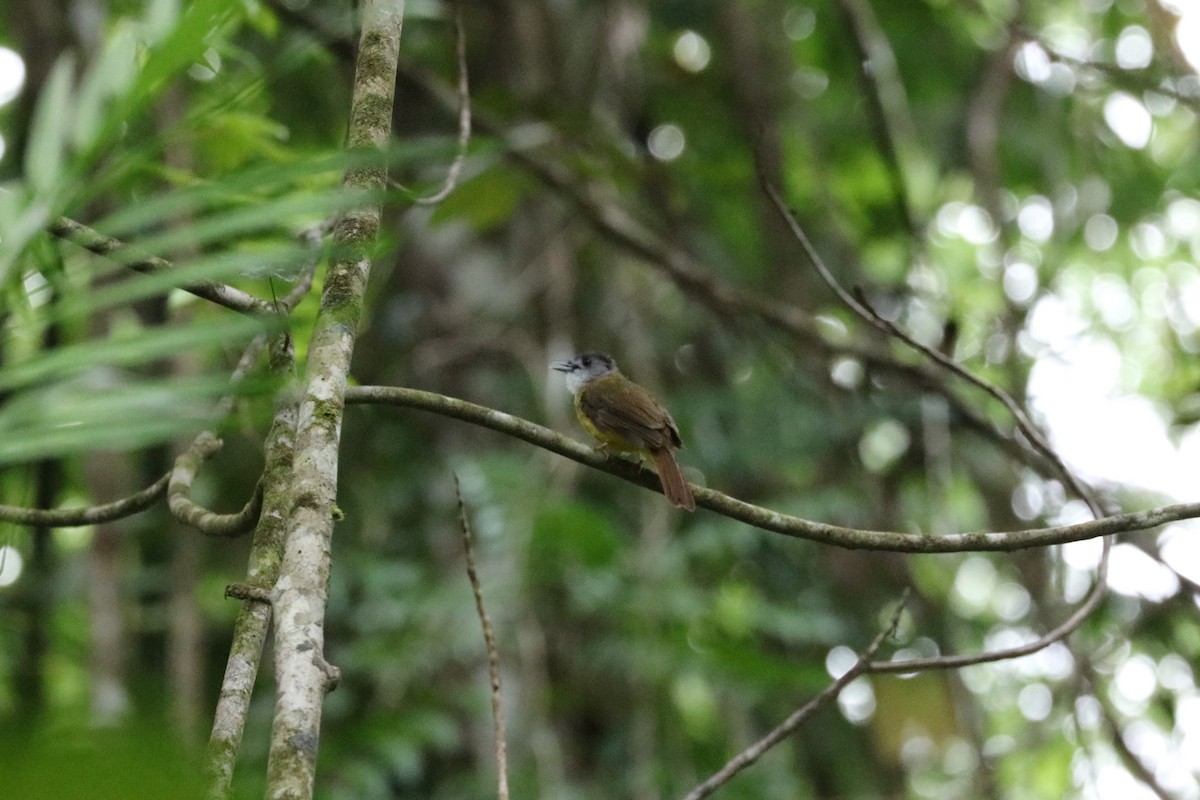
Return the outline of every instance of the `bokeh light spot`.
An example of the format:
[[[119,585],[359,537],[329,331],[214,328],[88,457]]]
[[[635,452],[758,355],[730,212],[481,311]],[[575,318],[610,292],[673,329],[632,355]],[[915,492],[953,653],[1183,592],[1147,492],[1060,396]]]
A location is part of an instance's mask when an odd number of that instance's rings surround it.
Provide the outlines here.
[[[1047,241],[1053,234],[1055,226],[1053,208],[1050,202],[1046,197],[1039,195],[1033,195],[1023,202],[1017,216],[1017,222],[1022,234],[1028,238],[1037,242]]]
[[[11,546],[2,546],[0,550],[0,587],[8,586],[16,582],[23,571],[24,563],[23,558],[18,550]]]
[[[711,61],[711,49],[706,39],[694,31],[688,30],[680,34],[676,39],[673,50],[673,54],[676,64],[688,72],[697,73],[705,69]]]
[[[1112,248],[1116,241],[1119,229],[1115,219],[1107,214],[1095,214],[1088,219],[1084,226],[1084,240],[1091,249],[1097,252],[1103,252]]]
[[[1116,57],[1118,65],[1125,69],[1139,69],[1147,67],[1151,62],[1153,55],[1153,45],[1149,32],[1143,27],[1139,25],[1131,25],[1122,30],[1117,39],[1116,48]]]
[[[26,70],[24,61],[18,53],[10,48],[0,47],[0,106],[7,104],[17,97],[24,85],[26,76]]]
[[[667,123],[654,128],[648,136],[647,145],[652,156],[661,161],[671,161],[677,159],[684,151],[686,144],[685,136],[681,128],[674,124]]]
[[[1104,106],[1104,118],[1109,127],[1125,145],[1133,149],[1143,149],[1149,143],[1153,129],[1153,122],[1149,111],[1140,100],[1124,92],[1115,92],[1106,99]]]

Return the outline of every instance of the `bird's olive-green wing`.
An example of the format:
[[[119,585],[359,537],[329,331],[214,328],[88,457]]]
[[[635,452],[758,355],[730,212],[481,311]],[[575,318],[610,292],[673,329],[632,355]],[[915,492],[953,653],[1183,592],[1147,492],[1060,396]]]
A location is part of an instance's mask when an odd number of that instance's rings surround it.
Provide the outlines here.
[[[598,428],[615,434],[641,447],[655,450],[671,446],[682,447],[677,428],[669,412],[645,390],[624,378],[611,379],[601,378],[583,387],[580,402],[582,410]]]

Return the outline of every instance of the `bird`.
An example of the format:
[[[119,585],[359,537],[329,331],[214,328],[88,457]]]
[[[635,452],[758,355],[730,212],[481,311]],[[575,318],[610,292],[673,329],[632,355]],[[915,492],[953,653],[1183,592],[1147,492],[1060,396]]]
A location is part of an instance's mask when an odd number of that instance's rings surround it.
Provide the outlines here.
[[[650,457],[654,463],[666,498],[673,506],[692,511],[696,506],[693,493],[674,455],[674,450],[683,447],[677,425],[665,407],[646,390],[623,375],[610,355],[599,352],[584,352],[568,360],[551,362],[551,369],[564,373],[568,389],[572,392],[576,414],[582,426],[600,443],[597,449],[606,452],[612,450]]]

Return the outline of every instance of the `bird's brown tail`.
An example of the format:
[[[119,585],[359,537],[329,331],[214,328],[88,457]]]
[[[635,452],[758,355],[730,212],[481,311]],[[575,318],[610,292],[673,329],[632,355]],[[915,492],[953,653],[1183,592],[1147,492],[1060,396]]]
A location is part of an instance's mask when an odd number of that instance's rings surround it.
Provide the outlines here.
[[[696,507],[693,494],[669,446],[651,452],[666,497],[672,505],[691,511]]]

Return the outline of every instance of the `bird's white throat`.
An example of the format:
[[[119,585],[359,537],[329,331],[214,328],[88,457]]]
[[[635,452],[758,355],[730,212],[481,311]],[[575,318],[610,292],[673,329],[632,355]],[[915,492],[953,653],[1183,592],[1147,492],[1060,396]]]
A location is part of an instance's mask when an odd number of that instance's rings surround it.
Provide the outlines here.
[[[584,383],[585,379],[581,370],[576,369],[572,371],[565,373],[565,379],[568,390],[573,394],[577,393]]]

